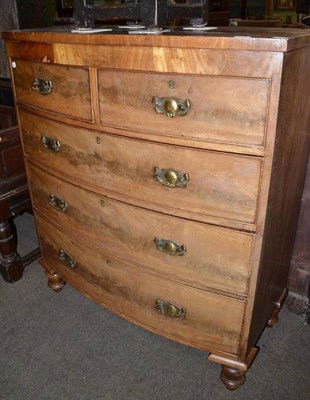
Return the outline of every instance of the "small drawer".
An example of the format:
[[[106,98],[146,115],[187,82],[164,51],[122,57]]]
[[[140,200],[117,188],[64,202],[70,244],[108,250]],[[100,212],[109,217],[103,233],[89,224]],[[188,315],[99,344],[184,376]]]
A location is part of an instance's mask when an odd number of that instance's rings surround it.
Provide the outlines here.
[[[24,147],[27,154],[62,173],[100,189],[108,190],[112,196],[120,196],[127,201],[163,212],[210,223],[210,218],[222,218],[221,224],[235,227],[234,221],[241,221],[241,230],[244,223],[255,224],[257,200],[262,159],[258,158],[201,150],[196,150],[169,145],[161,145],[150,142],[125,138],[78,129],[20,111]],[[166,184],[172,183],[172,188]]]
[[[266,79],[214,76],[205,76],[175,74],[171,75],[165,74],[104,70],[99,70],[98,75],[100,118],[102,124],[139,131],[205,141],[214,141],[235,144],[264,146],[270,81]],[[181,115],[172,117],[176,113]]]
[[[43,214],[64,227],[68,231],[74,231],[77,235],[110,252],[152,270],[181,281],[186,281],[193,285],[200,287],[209,287],[244,295],[246,294],[252,247],[253,235],[209,225],[190,221],[150,211],[107,198],[82,189],[45,172],[28,162],[28,171],[34,206]]]
[[[162,335],[187,344],[192,345],[208,350],[214,349],[234,354],[238,353],[239,342],[244,310],[244,302],[239,300],[192,288],[152,274],[104,253],[97,251],[78,240],[68,236],[54,226],[37,216],[37,224],[40,241],[42,248],[43,260],[49,264],[51,268],[57,272],[69,283],[103,306],[144,327]]]
[[[14,61],[13,73],[17,100],[24,103],[49,111],[81,119],[88,120],[92,119],[89,77],[88,68],[62,66],[44,63],[31,62],[19,60]]]

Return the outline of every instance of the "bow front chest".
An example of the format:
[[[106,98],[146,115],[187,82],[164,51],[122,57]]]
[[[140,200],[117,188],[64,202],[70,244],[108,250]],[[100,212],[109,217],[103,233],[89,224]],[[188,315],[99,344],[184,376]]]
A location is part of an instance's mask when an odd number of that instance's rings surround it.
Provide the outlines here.
[[[227,388],[235,389],[244,383],[246,371],[257,353],[256,342],[266,325],[272,326],[285,299],[287,276],[309,151],[310,37],[305,31],[267,30],[238,31],[232,28],[225,31],[194,35],[77,34],[51,31],[4,33],[11,70],[27,172],[42,255],[41,263],[48,277],[48,286],[58,292],[67,282],[99,304],[124,318],[165,337],[208,351],[209,359],[222,365],[221,379]]]

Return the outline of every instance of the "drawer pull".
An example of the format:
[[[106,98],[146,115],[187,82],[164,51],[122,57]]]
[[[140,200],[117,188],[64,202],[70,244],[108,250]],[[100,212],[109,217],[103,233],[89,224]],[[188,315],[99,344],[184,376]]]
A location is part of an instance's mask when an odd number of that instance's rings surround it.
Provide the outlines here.
[[[155,180],[166,186],[173,188],[177,188],[178,187],[182,188],[186,188],[188,183],[190,179],[189,174],[179,172],[173,169],[168,169],[155,167],[154,170],[153,174],[154,180]]]
[[[163,97],[159,98],[157,97],[153,97],[152,102],[155,106],[155,110],[157,113],[164,114],[169,117],[171,118],[177,116],[186,116],[188,112],[191,107],[190,100],[186,99],[188,100],[182,101],[182,100],[171,97]]]
[[[58,211],[64,212],[66,211],[68,206],[67,202],[52,194],[50,194],[49,204]]]
[[[177,243],[173,242],[169,240],[161,239],[159,239],[155,237],[154,241],[158,250],[162,251],[170,255],[176,255],[183,256],[187,251],[186,246],[184,245],[180,245]]]
[[[172,303],[163,300],[157,299],[155,302],[155,307],[157,308],[158,312],[164,315],[169,317],[174,318],[184,319],[186,315],[186,310],[182,307],[180,307]]]
[[[74,268],[76,265],[76,260],[68,253],[61,249],[60,249],[58,254],[59,256],[60,261],[66,265],[72,268]]]
[[[51,93],[52,91],[52,82],[49,80],[42,78],[35,78],[33,82],[33,84],[32,89],[38,93],[42,95],[47,95]]]
[[[41,141],[46,149],[53,153],[58,152],[59,152],[60,148],[60,143],[58,140],[52,139],[53,138],[43,136],[42,138],[41,136]]]

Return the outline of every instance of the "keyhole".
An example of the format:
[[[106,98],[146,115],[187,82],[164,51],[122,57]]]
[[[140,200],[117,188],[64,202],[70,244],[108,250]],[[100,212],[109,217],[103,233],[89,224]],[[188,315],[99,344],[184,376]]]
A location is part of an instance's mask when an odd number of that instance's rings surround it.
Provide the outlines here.
[[[171,79],[169,82],[169,87],[170,89],[174,89],[175,85],[173,81]]]
[[[41,66],[39,69],[39,74],[42,75],[43,75],[43,69]]]
[[[99,144],[101,143],[100,137],[96,137],[96,141],[98,145]]]

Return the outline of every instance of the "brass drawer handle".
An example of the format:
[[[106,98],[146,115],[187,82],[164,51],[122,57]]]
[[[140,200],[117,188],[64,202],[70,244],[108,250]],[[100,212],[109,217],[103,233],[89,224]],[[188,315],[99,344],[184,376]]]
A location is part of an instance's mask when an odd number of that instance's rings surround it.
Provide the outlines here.
[[[158,250],[162,251],[170,255],[176,255],[183,256],[187,251],[187,249],[185,245],[180,245],[177,243],[173,242],[169,240],[161,239],[155,237],[154,241]]]
[[[67,202],[56,196],[50,193],[49,204],[58,211],[64,212],[66,211],[68,206]]]
[[[182,188],[186,188],[188,183],[190,179],[189,174],[180,172],[170,168],[168,169],[155,167],[154,170],[153,174],[154,180],[155,180],[166,186],[173,188],[177,188],[178,187]]]
[[[155,307],[157,308],[158,312],[166,316],[173,318],[185,319],[186,314],[186,310],[182,307],[180,307],[174,304],[164,300],[157,299],[155,302]]]
[[[171,97],[163,97],[159,98],[154,96],[152,99],[152,103],[155,104],[155,110],[157,113],[164,114],[169,117],[171,118],[177,116],[186,116],[188,112],[191,107],[190,100],[186,99],[188,100],[182,101],[182,100]]]
[[[33,82],[33,84],[32,89],[38,93],[42,95],[47,95],[51,93],[52,91],[52,82],[49,80],[42,78],[35,78]]]
[[[58,253],[59,258],[61,262],[70,267],[73,268],[76,266],[76,260],[68,253],[61,249],[60,249]]]
[[[49,137],[43,136],[42,138],[41,136],[41,141],[45,148],[51,152],[55,153],[60,151],[60,142],[57,140],[53,139]]]

